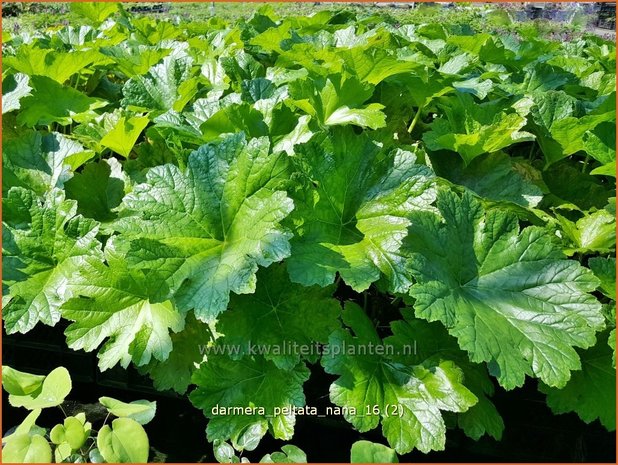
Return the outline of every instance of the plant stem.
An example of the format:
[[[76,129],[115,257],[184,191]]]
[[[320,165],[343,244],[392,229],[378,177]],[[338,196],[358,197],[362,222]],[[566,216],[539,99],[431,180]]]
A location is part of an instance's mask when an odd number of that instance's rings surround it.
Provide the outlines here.
[[[419,106],[415,115],[413,119],[408,128],[408,133],[412,133],[413,130],[417,123],[420,118],[421,113],[424,107],[422,104],[421,106]]]
[[[92,449],[93,449],[96,444],[96,441],[93,436],[91,439],[92,439],[91,443],[87,450],[85,454],[84,454],[85,456],[89,454]],[[92,430],[91,433],[95,431],[93,430]]]
[[[581,172],[584,173],[586,172],[586,168],[587,168],[589,162],[590,156],[588,153],[585,158],[584,163],[583,163]]]

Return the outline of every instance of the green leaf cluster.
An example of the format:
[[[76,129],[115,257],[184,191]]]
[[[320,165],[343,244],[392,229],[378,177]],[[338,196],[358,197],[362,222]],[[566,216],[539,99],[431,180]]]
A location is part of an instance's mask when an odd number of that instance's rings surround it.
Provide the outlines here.
[[[140,400],[129,403],[103,396],[99,400],[102,407],[107,410],[107,415],[98,431],[93,429],[93,425],[83,411],[67,417],[62,406],[72,387],[71,376],[65,367],[58,367],[45,376],[31,374],[19,371],[7,366],[2,366],[2,382],[4,390],[9,393],[9,403],[14,407],[23,407],[31,411],[26,418],[3,438],[2,454],[5,461],[11,463],[60,463],[64,462],[79,463],[87,462],[96,463],[147,463],[150,449],[148,437],[142,425],[149,423],[154,417],[156,410],[156,402]],[[50,428],[39,427],[36,423],[44,408],[59,407],[65,417],[63,422]],[[111,427],[107,423],[109,416],[115,416]]]
[[[77,4],[71,8],[93,26],[76,31],[69,26],[31,36],[7,33],[3,45],[3,313],[6,333],[26,333],[39,324],[54,325],[64,318],[67,347],[98,353],[100,370],[133,365],[152,378],[155,388],[186,394],[208,419],[206,435],[219,461],[241,461],[234,451],[253,451],[266,433],[288,442],[307,402],[303,386],[317,369],[334,376],[327,395],[351,426],[362,433],[380,427],[388,445],[360,443],[352,449],[353,460],[396,460],[395,453],[444,449],[448,427],[460,427],[470,438],[500,437],[506,425],[490,399],[496,390],[512,390],[535,377],[555,413],[575,411],[586,423],[598,419],[610,430],[615,422],[615,45],[592,36],[564,43],[543,39],[523,29],[518,40],[442,24],[393,24],[383,17],[324,11],[309,16],[279,17],[266,7],[246,21],[175,22],[132,16],[119,5]],[[153,418],[153,406],[147,402],[124,403],[103,397],[101,402],[117,419],[98,430],[95,458],[114,462],[147,460],[147,439],[139,424]],[[6,446],[16,461],[67,458],[91,438],[86,420],[68,420],[53,430],[54,451],[37,426],[34,416]],[[60,371],[43,378],[9,371],[4,382],[12,403],[36,410],[60,404],[68,392]],[[291,445],[265,457],[266,462],[303,462],[307,457]],[[360,353],[369,344],[381,352]],[[268,349],[255,354],[253,344]]]

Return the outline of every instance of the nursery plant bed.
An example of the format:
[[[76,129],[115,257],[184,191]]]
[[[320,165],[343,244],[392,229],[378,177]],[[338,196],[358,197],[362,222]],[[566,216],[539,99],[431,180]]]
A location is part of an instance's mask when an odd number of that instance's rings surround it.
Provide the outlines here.
[[[616,152],[615,44],[585,33],[574,37],[567,30],[549,40],[545,22],[513,23],[503,10],[454,8],[456,21],[411,21],[373,10],[340,8],[293,16],[266,5],[247,18],[190,20],[133,14],[120,4],[89,2],[69,6],[84,24],[23,32],[18,28],[3,32],[3,352],[5,403],[5,452],[14,461],[83,460],[117,462],[167,461],[276,462],[333,461],[613,461],[615,448]],[[478,29],[479,10],[492,29]]]

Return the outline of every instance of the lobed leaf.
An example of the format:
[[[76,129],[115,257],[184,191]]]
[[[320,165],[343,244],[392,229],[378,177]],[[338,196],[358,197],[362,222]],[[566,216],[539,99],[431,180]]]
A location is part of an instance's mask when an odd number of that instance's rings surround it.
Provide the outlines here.
[[[550,386],[563,387],[571,376],[570,372],[582,368],[575,347],[587,348],[595,344],[595,332],[605,327],[600,304],[590,293],[597,287],[598,281],[591,272],[574,261],[565,260],[552,239],[539,228],[529,227],[520,231],[514,214],[497,210],[484,211],[478,202],[467,192],[461,197],[452,192],[440,191],[437,203],[440,214],[421,212],[415,213],[406,246],[412,255],[411,271],[417,282],[411,289],[416,315],[429,321],[441,321],[474,362],[487,362],[490,371],[506,389],[522,385],[526,375],[538,377]]]

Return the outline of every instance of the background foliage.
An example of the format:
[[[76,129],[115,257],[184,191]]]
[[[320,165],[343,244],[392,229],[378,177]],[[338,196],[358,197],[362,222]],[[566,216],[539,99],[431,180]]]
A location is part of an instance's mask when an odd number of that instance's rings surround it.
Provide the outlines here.
[[[588,34],[568,42],[548,41],[536,28],[508,26],[513,33],[498,35],[473,30],[476,24],[428,22],[416,25],[348,10],[284,17],[266,6],[246,20],[162,21],[131,14],[119,5],[88,3],[70,7],[84,25],[61,26],[49,31],[3,31],[3,316],[7,334],[27,333],[38,325],[64,324],[67,347],[98,353],[100,371],[133,365],[151,378],[156,389],[186,393],[209,420],[206,435],[221,458],[256,449],[263,436],[292,441],[298,416],[275,409],[307,406],[304,387],[316,371],[328,377],[328,396],[355,430],[363,433],[379,428],[388,446],[399,454],[444,450],[449,429],[460,429],[471,438],[501,438],[506,425],[491,398],[535,378],[555,413],[575,411],[584,422],[599,420],[608,430],[615,430],[615,45]],[[388,346],[397,349],[391,354],[232,354],[213,350],[248,340],[276,347],[291,342],[337,347]],[[243,416],[212,414],[215,406],[265,408]],[[301,455],[289,447],[275,454]],[[402,349],[412,343],[417,349],[411,355]]]

